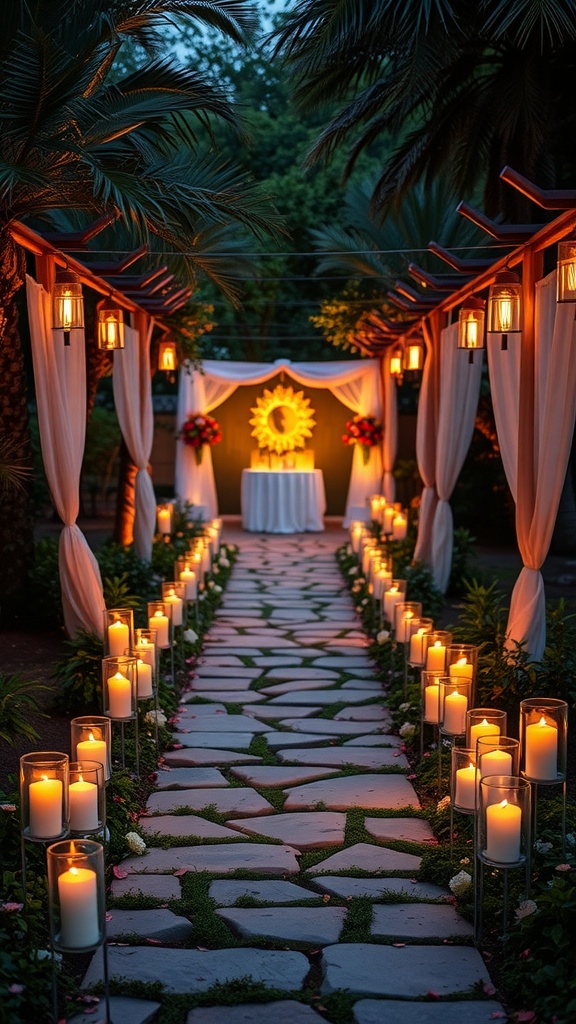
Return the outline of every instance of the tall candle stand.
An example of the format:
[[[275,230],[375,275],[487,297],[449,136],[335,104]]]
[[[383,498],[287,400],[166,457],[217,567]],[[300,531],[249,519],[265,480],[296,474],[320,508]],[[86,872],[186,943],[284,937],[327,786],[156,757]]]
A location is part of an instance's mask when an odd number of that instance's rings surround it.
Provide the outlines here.
[[[428,671],[424,669],[421,673],[421,751],[423,755],[423,744],[424,726],[429,725],[433,726],[438,754],[439,768],[438,782],[440,787],[440,762],[439,721],[439,680],[444,673],[439,670]]]
[[[97,761],[103,765],[105,784],[109,781],[111,774],[112,755],[111,732],[111,722],[109,717],[92,715],[77,717],[71,720],[71,742],[72,760],[79,761]]]
[[[172,640],[172,606],[166,603],[162,600],[151,602],[148,603],[148,624],[149,628],[154,628],[157,632],[156,642],[159,652],[166,650],[170,650],[170,655],[172,678],[174,680],[174,656]]]
[[[22,879],[24,902],[27,903],[27,886],[26,841],[44,845],[67,836],[69,832],[69,758],[67,754],[56,751],[28,752],[21,756],[19,765],[21,857]]]
[[[59,1022],[56,953],[73,954],[85,954],[102,947],[104,967],[103,974],[107,1024],[111,1024],[108,960],[105,927],[105,886],[104,853],[102,845],[94,840],[76,838],[57,842],[47,848],[48,895],[52,956],[53,998],[53,1019],[55,1024]]]
[[[466,716],[470,702],[472,683],[470,678],[459,678],[442,675],[438,679],[438,703],[439,755],[438,760],[439,786],[441,786],[442,770],[442,747],[444,742],[448,742],[452,750],[458,739],[464,739],[466,732]]]
[[[454,811],[473,817],[474,831],[475,836],[475,817],[478,799],[479,775],[476,751],[470,748],[453,745],[451,752],[450,832],[450,855],[452,860],[453,853]],[[474,855],[472,859],[474,865],[475,859]]]
[[[403,691],[404,701],[407,697],[408,687],[408,666],[410,650],[411,628],[413,621],[419,619],[422,613],[422,606],[421,602],[407,602],[397,602],[394,607],[394,636],[396,642],[403,645]]]
[[[520,733],[522,776],[532,783],[533,838],[537,839],[538,817],[538,791],[540,786],[562,785],[562,811],[561,820],[562,854],[566,857],[567,764],[568,704],[561,699],[533,697],[523,700],[520,705]]]
[[[134,722],[135,742],[135,774],[139,779],[139,747],[137,701],[137,658],[130,656],[123,656],[115,658],[110,657],[102,659],[102,683],[103,713],[113,721],[120,723],[121,745],[121,764],[125,769],[125,723]]]
[[[497,736],[506,734],[507,724],[507,713],[502,709],[481,707],[469,709],[467,713],[466,730],[466,746],[476,749],[477,741],[480,736]]]
[[[86,838],[99,835],[105,838],[106,830],[106,803],[104,769],[103,765],[97,761],[82,760],[69,762],[69,835],[73,837]]]
[[[126,650],[134,645],[134,614],[132,608],[104,609],[104,651],[107,656],[122,656]]]
[[[171,606],[171,615],[173,635],[173,648],[175,645],[177,635],[180,652],[180,667],[183,671],[185,664],[185,655],[184,646],[182,642],[182,635],[187,623],[187,614],[188,606],[186,596],[186,585],[184,581],[176,580],[162,583],[162,596],[164,603]]]
[[[159,672],[159,652],[157,646],[157,631],[153,629],[141,629],[136,629],[135,647],[132,654],[137,657],[137,675],[138,684],[137,693],[138,701],[149,698],[153,699],[156,713],[155,718],[155,741],[157,753],[159,752],[158,716],[159,710],[158,686]],[[140,684],[141,674],[138,663],[142,659],[151,669],[152,693],[148,694]]]
[[[523,867],[525,871],[525,895],[529,895],[530,881],[531,810],[531,785],[527,780],[516,776],[499,775],[485,777],[480,780],[477,817],[475,854],[480,864],[476,874],[474,917],[476,925],[476,944],[481,945],[483,925],[484,871],[485,866],[503,871],[502,923],[502,938],[507,939],[508,917],[508,873],[510,869]]]

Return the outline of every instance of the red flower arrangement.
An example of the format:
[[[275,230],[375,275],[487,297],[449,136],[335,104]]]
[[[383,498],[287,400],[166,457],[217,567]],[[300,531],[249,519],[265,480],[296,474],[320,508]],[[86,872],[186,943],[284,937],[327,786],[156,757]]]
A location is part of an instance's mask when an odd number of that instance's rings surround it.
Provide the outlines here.
[[[195,458],[198,465],[202,463],[203,449],[205,445],[211,446],[220,442],[222,436],[218,422],[210,416],[198,413],[188,415],[178,435],[185,445],[194,449]]]
[[[381,444],[383,437],[383,431],[382,424],[377,421],[375,417],[369,416],[356,415],[350,420],[346,422],[346,433],[343,434],[342,439],[343,443],[347,445],[353,445],[357,444],[362,447],[362,451],[364,464],[368,464],[371,448]]]

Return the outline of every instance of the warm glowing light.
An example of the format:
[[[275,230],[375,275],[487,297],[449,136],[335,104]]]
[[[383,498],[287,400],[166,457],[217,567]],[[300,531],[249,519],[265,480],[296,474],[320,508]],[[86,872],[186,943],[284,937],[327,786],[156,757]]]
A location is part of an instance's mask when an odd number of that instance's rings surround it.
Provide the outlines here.
[[[250,410],[254,416],[249,422],[253,426],[252,435],[256,440],[259,448],[268,450],[279,455],[306,447],[306,439],[311,437],[315,422],[313,418],[314,410],[309,407],[309,399],[304,398],[304,392],[294,392],[293,387],[278,386],[272,391],[265,389],[263,396],[256,399],[257,405]]]

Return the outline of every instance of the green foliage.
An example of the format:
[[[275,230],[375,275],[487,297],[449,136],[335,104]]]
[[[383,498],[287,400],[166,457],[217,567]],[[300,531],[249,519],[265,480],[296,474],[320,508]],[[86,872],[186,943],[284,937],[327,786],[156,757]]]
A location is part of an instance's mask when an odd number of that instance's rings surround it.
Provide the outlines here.
[[[40,690],[49,689],[33,681],[25,680],[20,673],[8,675],[0,672],[0,739],[12,745],[17,738],[24,738],[35,742],[39,737],[37,731],[31,724],[28,717],[32,711],[39,714],[36,696]]]
[[[567,701],[572,710],[576,709],[576,615],[572,613],[568,614],[565,602],[561,599],[555,606],[549,605],[547,609],[546,630],[546,646],[541,663],[536,666],[537,674],[538,695],[552,696]]]
[[[24,910],[21,886],[12,872],[4,872],[2,879],[3,901],[0,905],[0,989],[2,993],[1,1020],[9,1022],[51,1019],[52,962],[47,931],[46,896],[45,883],[31,874],[27,888],[27,904]]]
[[[469,530],[463,527],[455,527],[453,534],[453,544],[452,563],[448,590],[448,594],[459,596],[464,592],[466,585],[473,577],[473,570],[471,564],[476,558],[474,546],[476,539]]]
[[[32,564],[29,573],[29,584],[27,588],[28,609],[38,626],[56,628],[63,626],[63,619],[58,554],[58,541],[51,538],[42,538],[35,543]]]
[[[67,653],[54,665],[54,678],[59,687],[55,702],[58,707],[69,712],[86,714],[92,712],[100,713],[102,706],[101,662],[104,655],[103,642],[101,638],[93,634],[80,630],[74,636],[63,641]]]
[[[96,556],[106,589],[105,600],[107,607],[131,607],[142,610],[148,600],[154,599],[158,591],[158,579],[150,564],[138,556],[133,546],[125,547],[109,541],[97,551]]]
[[[111,488],[120,448],[121,434],[115,411],[96,405],[92,411],[87,424],[85,449],[82,464],[81,487],[90,497],[89,515],[97,515],[97,498],[106,499]]]

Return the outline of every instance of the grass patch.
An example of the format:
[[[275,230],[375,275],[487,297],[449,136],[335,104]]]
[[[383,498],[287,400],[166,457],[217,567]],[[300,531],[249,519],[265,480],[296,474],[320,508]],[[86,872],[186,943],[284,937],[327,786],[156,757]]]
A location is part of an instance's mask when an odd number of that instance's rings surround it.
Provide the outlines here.
[[[272,766],[278,766],[280,763],[275,753],[271,751],[264,737],[266,734],[258,734],[253,737],[247,752],[251,755],[261,757],[263,765]]]
[[[209,888],[212,878],[204,872],[189,872],[182,877],[182,895],[181,904],[186,915],[190,917],[194,928],[192,940],[193,944],[213,949],[234,947],[239,944],[226,924],[216,913],[217,904],[209,895]]]
[[[351,899],[348,904],[348,911],[339,942],[372,942],[370,930],[373,918],[373,908],[372,899],[368,896],[358,896]]]

